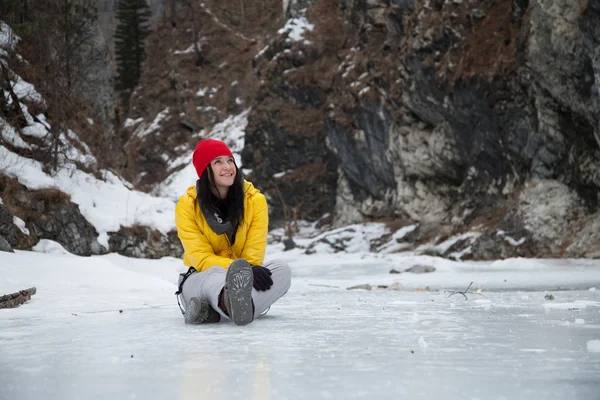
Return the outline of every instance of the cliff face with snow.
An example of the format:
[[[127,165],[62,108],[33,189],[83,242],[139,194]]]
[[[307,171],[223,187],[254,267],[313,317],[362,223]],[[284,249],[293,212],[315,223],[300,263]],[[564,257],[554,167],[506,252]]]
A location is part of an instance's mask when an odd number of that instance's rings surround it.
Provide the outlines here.
[[[147,61],[139,84],[132,96],[130,114],[122,117],[122,154],[114,168],[137,188],[174,201],[195,178],[190,155],[199,138],[214,137],[228,141],[245,173],[269,198],[272,227],[287,227],[276,235],[290,235],[298,220],[319,221],[316,226],[348,226],[317,239],[307,247],[307,253],[327,246],[334,251],[347,250],[348,234],[361,229],[354,223],[378,221],[378,237],[369,239],[371,250],[396,251],[414,248],[454,258],[557,257],[600,257],[600,0],[308,0],[212,1],[177,3],[173,9],[158,1],[163,18],[158,18],[147,47]],[[181,251],[166,223],[154,228],[146,216],[126,206],[122,224],[99,224],[93,207],[84,207],[73,191],[84,216],[95,228],[72,222],[73,232],[90,232],[82,253],[97,251],[96,235],[105,249],[139,256],[177,254]],[[5,223],[6,236],[27,244],[19,223]],[[35,207],[31,195],[10,209]],[[159,214],[171,206],[161,202]],[[136,194],[139,204],[149,200]]]
[[[474,230],[480,235],[465,241],[476,258],[516,256],[600,256],[600,216],[597,212],[600,184],[600,2],[559,0],[503,1],[370,0],[366,1],[318,1],[303,15],[309,25],[301,39],[283,36],[273,41],[254,61],[261,85],[250,115],[243,160],[254,168],[253,179],[270,193],[276,208],[296,210],[299,216],[317,218],[325,211],[332,213],[337,226],[365,220],[404,220],[418,223],[426,236],[443,238],[454,232]]]

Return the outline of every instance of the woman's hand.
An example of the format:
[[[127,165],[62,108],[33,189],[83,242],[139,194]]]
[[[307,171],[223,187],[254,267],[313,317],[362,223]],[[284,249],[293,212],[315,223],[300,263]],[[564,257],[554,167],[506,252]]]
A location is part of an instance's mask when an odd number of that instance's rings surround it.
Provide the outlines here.
[[[252,269],[254,277],[253,287],[259,291],[266,291],[270,289],[273,283],[271,276],[271,271],[267,268],[260,266],[253,266]]]

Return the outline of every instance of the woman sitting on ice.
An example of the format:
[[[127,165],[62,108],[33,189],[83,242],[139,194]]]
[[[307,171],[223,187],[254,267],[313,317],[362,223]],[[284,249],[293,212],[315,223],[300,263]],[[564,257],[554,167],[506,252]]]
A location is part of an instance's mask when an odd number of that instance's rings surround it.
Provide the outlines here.
[[[199,141],[193,155],[193,163],[199,178],[194,186],[190,187],[180,199],[176,208],[176,223],[178,234],[184,249],[183,263],[191,267],[186,274],[182,274],[179,280],[178,301],[180,294],[184,305],[184,319],[187,324],[197,324],[231,319],[236,325],[244,325],[251,322],[288,291],[291,283],[291,270],[285,262],[271,261],[263,265],[267,241],[268,223],[268,211],[265,196],[249,182],[245,181],[235,162],[232,152],[222,141],[208,139]]]

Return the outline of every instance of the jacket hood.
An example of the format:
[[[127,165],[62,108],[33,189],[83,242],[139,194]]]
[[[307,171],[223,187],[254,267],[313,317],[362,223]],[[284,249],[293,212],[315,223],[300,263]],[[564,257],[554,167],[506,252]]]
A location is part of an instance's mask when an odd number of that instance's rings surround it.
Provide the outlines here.
[[[244,181],[244,189],[245,197],[250,196],[252,196],[260,192],[258,189],[253,186],[253,184],[245,180]],[[187,194],[191,196],[192,198],[197,199],[196,185],[194,185],[187,188]]]

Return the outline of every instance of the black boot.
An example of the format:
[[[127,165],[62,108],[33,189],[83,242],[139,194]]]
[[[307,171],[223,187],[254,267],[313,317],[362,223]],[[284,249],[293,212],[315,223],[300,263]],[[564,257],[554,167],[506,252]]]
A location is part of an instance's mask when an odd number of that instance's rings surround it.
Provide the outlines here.
[[[188,304],[187,309],[184,315],[184,319],[186,324],[193,324],[212,323],[219,322],[221,317],[220,314],[211,307],[207,300],[201,299],[194,297],[190,299]]]
[[[230,318],[236,325],[245,325],[253,321],[254,315],[254,307],[252,299],[253,276],[252,267],[245,259],[239,259],[232,262],[229,267],[227,273],[224,287],[220,301],[220,307]]]

